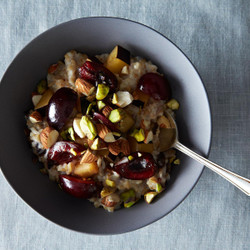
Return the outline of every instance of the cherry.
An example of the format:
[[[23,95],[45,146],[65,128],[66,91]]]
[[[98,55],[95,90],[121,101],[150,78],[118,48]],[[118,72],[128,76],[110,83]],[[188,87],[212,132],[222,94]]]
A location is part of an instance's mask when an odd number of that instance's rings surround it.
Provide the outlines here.
[[[120,161],[116,163],[114,167],[114,171],[115,171],[123,177],[127,179],[140,180],[148,179],[149,178],[154,175],[157,169],[157,166],[154,160],[152,155],[149,153],[139,153],[140,156],[138,156],[138,152],[136,152],[130,155],[134,158],[130,162],[127,157],[123,157]]]
[[[156,100],[169,100],[171,95],[171,90],[168,81],[162,76],[156,73],[146,73],[139,79],[138,86],[139,90],[151,96],[152,97]]]
[[[65,163],[68,163],[75,159],[76,159],[81,156],[81,154],[85,149],[85,147],[79,144],[71,142],[63,141],[58,141],[49,149],[48,154],[48,161],[51,166],[52,163],[52,165],[56,164],[57,165]]]
[[[80,178],[75,177],[66,175],[60,175],[59,178],[59,183],[63,190],[68,193],[76,197],[81,198],[87,199],[98,195],[98,192],[100,189],[99,185],[93,180],[84,180]]]
[[[47,119],[49,126],[53,127],[58,130],[60,130],[65,124],[69,118],[76,104],[77,100],[77,94],[74,90],[69,88],[63,87],[56,91],[51,98],[48,105],[47,115]]]
[[[96,112],[95,113],[94,111],[93,116],[94,121],[98,122],[98,121],[102,123],[108,127],[111,131],[115,132],[119,132],[119,131],[115,125],[115,124],[112,123],[108,118],[101,114]]]
[[[118,85],[118,82],[116,76],[110,71],[101,64],[97,62],[90,61],[86,61],[83,65],[83,66],[79,68],[79,76],[83,79],[92,83],[96,85],[100,84],[98,83],[106,84],[108,85],[111,91],[115,91]]]

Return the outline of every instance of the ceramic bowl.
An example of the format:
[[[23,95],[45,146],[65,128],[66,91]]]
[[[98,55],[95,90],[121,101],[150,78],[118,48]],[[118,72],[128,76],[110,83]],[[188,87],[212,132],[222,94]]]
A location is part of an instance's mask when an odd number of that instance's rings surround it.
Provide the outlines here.
[[[0,141],[0,163],[1,169],[6,179],[20,197],[31,207],[41,215],[53,222],[64,227],[81,232],[95,234],[118,234],[138,229],[155,221],[171,212],[190,192],[198,180],[203,170],[203,166],[180,154],[181,164],[173,169],[170,180],[165,191],[153,203],[149,205],[142,201],[128,209],[124,208],[108,214],[103,208],[96,209],[90,201],[73,198],[60,190],[56,183],[50,181],[48,177],[41,174],[37,166],[32,161],[32,155],[30,147],[26,140],[24,133],[25,124],[24,113],[31,108],[31,93],[39,80],[46,76],[49,65],[63,59],[64,54],[68,51],[74,49],[92,55],[110,52],[114,46],[118,44],[126,48],[133,54],[150,60],[159,67],[159,71],[167,76],[171,84],[173,95],[180,103],[180,108],[177,114],[180,141],[193,149],[206,156],[209,152],[211,137],[211,117],[208,97],[201,79],[193,65],[180,49],[160,33],[144,25],[124,19],[101,17],[95,18],[91,17],[78,19],[61,24],[41,34],[27,45],[16,57],[8,68],[1,81],[0,88],[0,112],[2,121],[0,125],[1,136]]]

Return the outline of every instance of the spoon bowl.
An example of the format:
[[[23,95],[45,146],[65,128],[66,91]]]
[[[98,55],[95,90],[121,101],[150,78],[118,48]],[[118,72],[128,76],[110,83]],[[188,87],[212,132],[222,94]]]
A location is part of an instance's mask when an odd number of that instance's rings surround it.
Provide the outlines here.
[[[250,180],[234,173],[212,162],[196,153],[185,146],[179,142],[178,135],[178,131],[176,123],[172,115],[168,111],[167,116],[167,117],[169,121],[169,127],[167,128],[162,128],[160,132],[160,141],[159,150],[162,152],[167,150],[171,148],[174,148],[178,150],[204,165],[224,178],[230,182],[242,191],[249,196],[250,194]]]

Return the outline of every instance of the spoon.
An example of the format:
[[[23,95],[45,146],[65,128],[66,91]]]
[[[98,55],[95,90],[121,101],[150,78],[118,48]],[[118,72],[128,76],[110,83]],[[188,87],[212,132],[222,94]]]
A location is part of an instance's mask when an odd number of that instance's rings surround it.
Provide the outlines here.
[[[175,121],[170,113],[169,114],[168,112],[167,117],[169,121],[169,128],[161,128],[159,139],[160,140],[159,149],[162,152],[167,150],[170,148],[174,148],[178,150],[204,165],[224,178],[230,182],[242,191],[249,196],[250,194],[250,180],[232,172],[212,162],[196,153],[185,146],[179,142],[178,137],[178,130]]]

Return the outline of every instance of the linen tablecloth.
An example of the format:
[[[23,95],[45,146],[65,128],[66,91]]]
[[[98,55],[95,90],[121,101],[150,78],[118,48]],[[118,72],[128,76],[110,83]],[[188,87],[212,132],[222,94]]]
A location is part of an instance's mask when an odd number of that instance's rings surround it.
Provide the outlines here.
[[[92,16],[112,16],[123,17],[143,23],[159,31],[179,46],[195,65],[203,80],[208,93],[211,105],[213,121],[213,135],[210,159],[243,176],[250,178],[250,37],[250,1],[246,0],[187,0],[169,1],[161,0],[127,0],[57,1],[0,0],[0,78],[19,51],[36,36],[49,28],[66,21],[81,17]],[[198,183],[189,196],[171,213],[160,220],[146,227],[133,232],[114,236],[100,236],[86,235],[65,229],[46,220],[26,205],[15,193],[0,173],[0,249],[103,249],[226,249],[250,249],[250,205],[248,197],[226,181],[209,170],[205,169]]]

